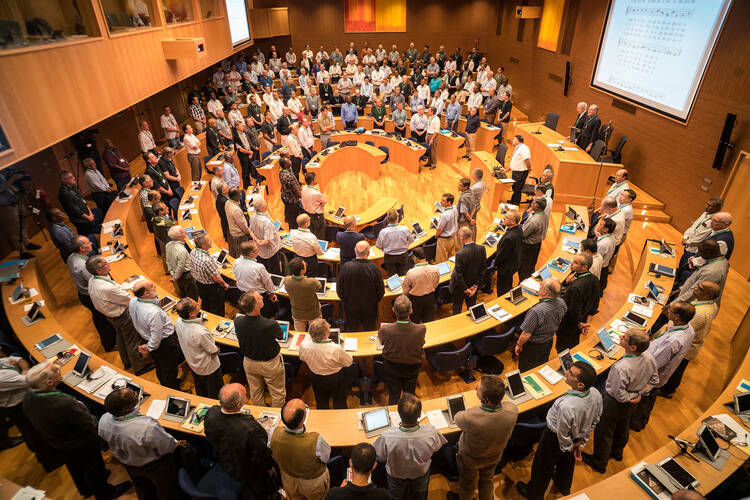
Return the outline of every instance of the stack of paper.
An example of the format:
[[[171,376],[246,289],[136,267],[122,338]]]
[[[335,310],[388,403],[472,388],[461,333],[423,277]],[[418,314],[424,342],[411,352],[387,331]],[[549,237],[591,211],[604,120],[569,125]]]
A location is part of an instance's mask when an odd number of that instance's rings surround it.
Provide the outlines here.
[[[552,385],[554,385],[563,380],[563,378],[558,371],[552,369],[549,365],[546,365],[540,369],[539,373],[546,381]]]
[[[523,377],[523,382],[528,392],[530,392],[535,399],[539,399],[546,396],[547,396],[553,393],[541,380],[537,374],[532,373],[527,375]]]
[[[39,500],[45,497],[46,491],[36,489],[30,486],[25,486],[17,491],[15,495],[10,500]]]
[[[521,282],[522,289],[534,295],[539,295],[540,287],[541,283],[532,278],[528,278]]]
[[[344,350],[347,351],[357,351],[358,343],[358,338],[346,337],[344,339]]]
[[[340,249],[335,247],[329,247],[321,256],[322,259],[329,259],[334,260],[340,256]]]
[[[512,316],[510,313],[503,309],[497,304],[493,305],[488,308],[487,309],[488,314],[498,321],[504,321]]]
[[[150,417],[158,420],[163,413],[166,406],[166,400],[154,399],[145,414]]]
[[[449,427],[449,424],[446,420],[442,410],[438,409],[426,412],[426,415],[429,422],[431,424],[438,430],[443,429]]]

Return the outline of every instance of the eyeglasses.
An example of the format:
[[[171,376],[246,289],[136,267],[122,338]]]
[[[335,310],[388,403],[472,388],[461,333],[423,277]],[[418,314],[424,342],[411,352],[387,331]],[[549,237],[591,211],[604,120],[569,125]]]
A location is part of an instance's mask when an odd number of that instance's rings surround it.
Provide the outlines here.
[[[694,287],[698,290],[702,292],[704,291],[704,289],[701,284],[698,284]]]

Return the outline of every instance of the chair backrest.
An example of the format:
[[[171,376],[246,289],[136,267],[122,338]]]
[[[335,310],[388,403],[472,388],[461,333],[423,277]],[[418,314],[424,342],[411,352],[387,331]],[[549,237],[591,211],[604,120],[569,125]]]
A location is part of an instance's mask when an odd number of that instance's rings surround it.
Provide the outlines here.
[[[621,158],[622,150],[625,144],[628,140],[628,136],[622,136],[618,142],[617,146],[613,152],[612,156],[614,163],[621,163]]]
[[[118,16],[114,13],[106,13],[106,20],[110,28],[115,27],[121,27],[122,25]]]
[[[232,352],[219,353],[219,359],[223,373],[240,373],[244,372],[244,370],[242,362],[242,358],[240,354],[232,351]]]
[[[192,498],[199,498],[212,499],[217,498],[212,495],[204,492],[198,489],[194,484],[188,473],[184,468],[180,468],[178,472],[178,479],[179,485],[183,492],[188,495]]]
[[[606,145],[614,130],[612,124],[606,124],[601,126],[597,134],[596,139],[604,141]]]
[[[374,238],[371,239],[377,239],[377,236],[378,238],[380,232],[385,228],[388,223],[387,224],[387,219],[384,218],[376,223],[373,227],[373,230]]]
[[[423,247],[425,254],[425,256],[428,262],[434,260],[436,256],[437,241],[433,242],[435,243],[425,244]]]
[[[397,212],[399,216],[399,217],[398,221],[400,222],[403,220],[404,216],[404,205],[402,204],[398,210],[397,208]]]
[[[281,148],[282,146],[281,144],[277,144],[273,146],[272,151],[275,151]]]
[[[591,148],[590,152],[590,156],[595,160],[593,161],[599,161],[603,152],[604,152],[606,146],[605,142],[601,140],[597,140]]]
[[[506,157],[508,149],[508,145],[502,142],[498,145],[498,149],[496,155],[496,159],[501,166],[505,167]]]
[[[327,241],[332,242],[336,241],[336,235],[342,230],[337,226],[325,224],[325,234],[324,239]]]
[[[179,206],[179,201],[181,201],[177,198],[171,198],[169,202],[169,206],[173,212],[177,213]]]
[[[378,150],[379,149],[385,153],[386,155],[385,159],[380,163],[382,164],[388,162],[390,156],[389,149],[387,146],[378,146]]]
[[[559,115],[560,114],[551,112],[547,114],[547,116],[544,125],[545,126],[555,131],[559,120]]]
[[[376,144],[372,141],[365,141],[365,144],[369,145],[374,147],[375,145]]]
[[[264,160],[273,152],[270,151],[265,151],[261,153],[261,159]]]
[[[472,352],[472,344],[468,342],[459,350],[439,352],[434,355],[435,369],[439,371],[454,371],[460,369],[466,365]]]
[[[497,335],[487,335],[482,338],[478,344],[477,351],[481,356],[490,356],[502,353],[506,350],[515,332],[515,327],[513,327],[505,333]]]

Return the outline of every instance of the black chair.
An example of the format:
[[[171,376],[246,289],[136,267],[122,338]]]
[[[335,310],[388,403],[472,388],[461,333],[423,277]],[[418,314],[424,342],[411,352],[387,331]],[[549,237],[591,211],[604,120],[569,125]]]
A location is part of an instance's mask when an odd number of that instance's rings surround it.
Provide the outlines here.
[[[521,204],[528,203],[530,204],[534,197],[535,193],[535,187],[539,182],[539,178],[531,175],[528,175],[527,179],[535,182],[531,184],[525,184],[522,190],[522,195],[528,196],[528,198],[522,199]],[[549,164],[547,164],[544,170],[552,170],[552,166]]]
[[[7,47],[15,45],[20,46],[28,45],[29,43],[24,37],[23,32],[19,23],[13,20],[5,19],[0,19],[0,45]]]
[[[505,167],[506,156],[508,149],[508,145],[502,142],[498,145],[498,149],[496,155],[496,159],[501,166]]]
[[[377,221],[374,225],[364,229],[361,233],[368,239],[373,240],[377,240],[379,233],[387,226],[387,221],[386,217],[384,217]]]
[[[348,463],[341,455],[335,455],[337,456],[330,457],[326,465],[329,472],[330,480],[330,484],[335,485],[341,484],[346,478]]]
[[[428,243],[422,246],[425,253],[425,257],[428,262],[431,262],[435,260],[436,256],[437,240],[435,240],[431,243]]]
[[[446,304],[452,304],[452,296],[449,287],[449,283],[445,283],[438,286],[436,290],[436,307],[438,308]]]
[[[608,157],[607,155],[601,160],[606,163],[621,163],[622,157],[622,150],[625,144],[628,140],[628,136],[622,136],[618,142],[617,147],[613,150],[607,150]]]
[[[379,149],[385,153],[386,155],[385,159],[380,163],[383,164],[384,164],[389,161],[390,154],[389,151],[389,147],[385,146],[378,146],[378,150]]]
[[[173,218],[177,219],[178,212],[180,199],[176,198],[171,198],[168,205]]]
[[[544,125],[554,131],[555,131],[558,124],[560,114],[551,112],[547,114],[547,116]]]
[[[242,489],[242,485],[236,481],[224,471],[217,462],[199,481],[196,486],[185,468],[180,468],[178,472],[178,480],[180,487],[190,498],[197,499],[205,499],[232,500],[241,497]]]
[[[398,218],[398,222],[400,222],[403,220],[404,216],[404,205],[402,204],[398,210],[397,208]]]
[[[336,146],[337,146],[341,143],[338,141],[333,141],[328,143],[328,148]]]
[[[204,166],[206,170],[209,174],[213,175],[214,172],[210,169],[208,167],[208,162],[211,161],[212,157],[213,156],[208,155],[203,157]]]
[[[468,341],[463,347],[457,350],[449,351],[435,351],[427,354],[428,361],[434,370],[440,372],[458,371],[458,373],[466,383],[471,383],[475,381],[472,371],[476,366],[476,359],[472,354],[472,344]]]
[[[373,141],[365,141],[365,144],[368,145],[373,146],[374,148],[375,144]]]
[[[285,359],[283,363],[285,370],[285,377],[286,383],[290,383],[294,380],[299,369],[299,361],[297,358],[296,364],[290,360]]]
[[[517,422],[502,455],[502,462],[523,460],[530,454],[534,446],[540,439],[543,432],[547,425],[545,420],[541,420],[533,415],[529,422]]]
[[[280,144],[273,145],[272,152],[274,152],[282,147],[282,145]]]
[[[336,241],[336,237],[338,233],[343,230],[337,226],[330,225],[326,224],[325,229],[324,239],[327,241],[332,242]]]
[[[590,155],[594,161],[599,161],[602,155],[606,148],[605,142],[601,140],[597,140],[592,146],[590,151]]]
[[[470,340],[477,355],[477,369],[483,373],[502,374],[505,365],[499,360],[495,356],[506,351],[514,338],[516,327],[511,327],[507,332],[498,335],[492,334],[481,335],[474,337]]]
[[[261,153],[261,160],[265,160],[267,157],[271,155],[273,151],[265,151]]]
[[[241,374],[245,374],[243,365],[242,356],[237,352],[232,351],[230,352],[225,352],[219,353],[219,359],[223,374],[232,374],[236,373]]]
[[[600,128],[596,136],[596,140],[602,140],[608,148],[608,142],[612,134],[614,129],[611,124],[603,124]]]

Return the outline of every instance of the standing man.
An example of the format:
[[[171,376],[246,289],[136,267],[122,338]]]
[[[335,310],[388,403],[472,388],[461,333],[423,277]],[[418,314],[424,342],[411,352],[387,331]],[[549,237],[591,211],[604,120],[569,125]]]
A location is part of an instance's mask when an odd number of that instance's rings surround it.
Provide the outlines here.
[[[457,204],[458,216],[458,229],[466,227],[470,229],[474,238],[476,238],[476,223],[474,215],[478,204],[473,192],[470,188],[471,182],[468,178],[462,177],[458,182],[459,199]]]
[[[424,355],[424,348],[426,329],[424,325],[410,322],[409,317],[412,312],[412,304],[406,296],[402,295],[394,299],[393,310],[396,319],[396,323],[382,323],[377,335],[383,347],[383,355],[389,399],[389,405],[397,404],[404,393],[415,394],[418,376]]]
[[[424,113],[424,106],[420,104],[416,107],[417,112],[412,114],[410,121],[411,137],[420,144],[426,142],[426,136],[428,124],[428,117]]]
[[[588,107],[586,102],[579,102],[576,107],[577,117],[574,123],[574,127],[575,131],[571,131],[571,137],[568,138],[575,141],[578,136],[583,128],[586,120]]]
[[[500,377],[493,375],[482,376],[475,391],[481,404],[460,412],[455,417],[454,422],[461,430],[457,453],[457,460],[459,475],[460,500],[472,500],[478,483],[478,500],[492,500],[494,496],[493,478],[496,466],[500,459],[517,420],[518,408],[514,403],[502,401],[506,391],[505,384]],[[455,493],[449,493],[448,498],[452,500],[456,498]]]
[[[269,273],[276,274],[282,274],[281,261],[280,257],[278,253],[282,245],[280,236],[270,216],[267,212],[267,202],[262,198],[256,197],[253,202],[255,214],[250,220],[249,226],[252,234],[255,236],[254,240],[258,247],[259,256],[258,261],[265,266]]]
[[[219,403],[208,410],[205,417],[204,431],[213,451],[213,457],[230,477],[242,484],[244,500],[267,498],[278,489],[275,483],[275,464],[271,450],[267,445],[268,436],[262,425],[251,415],[242,411],[247,399],[245,388],[240,384],[234,383],[223,386],[219,394]]]
[[[376,455],[376,450],[372,445],[366,442],[363,442],[356,445],[352,448],[349,463],[352,470],[352,476],[350,480],[344,482],[341,487],[331,489],[325,496],[325,500],[346,500],[357,499],[380,500],[393,500],[387,489],[377,487],[371,480],[371,474],[377,466]]]
[[[594,386],[597,379],[596,372],[592,366],[582,361],[576,361],[566,372],[565,382],[572,388],[562,396],[555,400],[546,417],[547,426],[544,430],[532,464],[531,478],[528,483],[516,482],[517,489],[522,496],[531,500],[543,500],[549,482],[554,476],[554,482],[561,494],[569,496],[573,478],[575,461],[581,459],[581,452],[598,422],[602,413],[602,397]]]
[[[626,190],[630,188],[628,183],[628,179],[629,175],[627,169],[619,169],[613,177],[614,181],[612,185],[608,190],[606,196],[613,198],[617,200],[620,194],[621,194]]]
[[[26,394],[23,401],[23,412],[30,423],[41,435],[46,442],[59,453],[67,468],[79,493],[83,497],[94,496],[98,499],[110,499],[119,497],[129,490],[133,483],[127,481],[114,485],[107,483],[107,474],[101,454],[100,441],[97,432],[97,420],[81,402],[69,395],[56,390],[62,379],[59,368],[48,362],[43,362],[29,369],[26,378],[30,389]]]
[[[321,317],[321,308],[317,293],[325,291],[321,289],[321,283],[316,279],[305,276],[307,268],[304,260],[299,257],[295,257],[289,263],[289,271],[290,275],[284,278],[284,287],[288,293],[292,311],[293,326],[296,331],[303,332],[307,331],[310,321]]]
[[[300,202],[301,192],[300,190],[298,172],[293,171],[292,159],[283,156],[279,161],[279,179],[281,187],[281,199],[284,206],[284,218],[290,230],[297,228],[296,220],[300,210]]]
[[[265,391],[267,387],[271,398],[271,407],[282,407],[286,399],[285,374],[285,369],[278,342],[284,335],[277,321],[271,320],[260,315],[263,307],[263,298],[256,292],[246,292],[239,298],[238,307],[241,314],[236,315],[234,319],[234,326],[243,360],[243,367],[247,378],[252,404],[259,406],[265,406]]]
[[[140,127],[141,129],[138,135],[138,140],[141,150],[144,155],[150,152],[156,154],[157,152],[155,142],[148,122],[144,120],[140,122]]]
[[[253,173],[253,168],[250,162],[254,157],[257,150],[252,147],[246,133],[244,119],[240,118],[234,125],[233,139],[238,157],[240,162],[243,187],[246,189],[251,186],[251,177]]]
[[[97,168],[96,162],[93,158],[87,157],[82,160],[82,164],[85,169],[84,175],[91,191],[91,196],[99,209],[105,214],[108,210],[116,196],[116,192],[112,190],[110,185],[101,172]]]
[[[647,335],[639,329],[631,328],[620,337],[620,344],[625,352],[624,356],[611,367],[606,381],[601,418],[594,431],[594,454],[583,453],[581,459],[598,473],[604,473],[610,457],[622,460],[624,448],[629,440],[631,415],[636,408],[643,394],[659,381],[657,362],[648,351],[650,343]]]
[[[601,124],[601,120],[598,114],[598,105],[593,104],[588,107],[587,114],[588,115],[582,131],[581,132],[577,144],[588,153],[590,151],[593,144],[596,140]]]
[[[435,314],[435,292],[440,280],[440,272],[437,266],[429,264],[426,259],[423,247],[417,247],[412,251],[412,255],[415,261],[415,266],[407,271],[404,279],[402,283],[402,294],[409,299],[413,310],[410,317],[412,321],[419,324],[434,320]]]
[[[456,255],[455,264],[450,280],[449,287],[453,299],[452,314],[460,314],[465,301],[468,309],[476,303],[478,289],[484,282],[486,263],[486,251],[484,246],[475,244],[472,232],[469,228],[465,227],[457,231],[457,238],[462,247]]]
[[[348,262],[356,258],[355,247],[357,243],[365,239],[364,235],[356,230],[356,220],[354,216],[348,215],[343,220],[345,231],[339,231],[336,235],[336,241],[340,251],[340,266],[342,266]]]
[[[189,110],[190,114],[194,121],[195,131],[198,135],[205,129],[206,125],[206,120],[205,113],[200,103],[199,98],[196,94],[192,99]]]
[[[109,276],[111,266],[102,255],[96,255],[90,256],[86,262],[86,268],[91,275],[88,282],[88,292],[94,307],[105,316],[115,330],[115,335],[118,351],[124,368],[132,370],[136,375],[141,375],[154,368],[153,364],[146,364],[138,349],[141,339],[132,322],[128,308],[131,297],[130,293],[124,289]]]
[[[170,147],[177,149],[182,146],[179,139],[179,126],[168,105],[164,105],[162,114],[160,117],[160,123],[168,143]]]
[[[436,169],[437,159],[438,137],[441,127],[440,117],[435,108],[431,106],[428,111],[427,134],[426,139],[429,149],[429,159],[426,165],[432,170]]]
[[[413,394],[405,393],[398,402],[398,413],[401,420],[399,427],[385,430],[374,443],[378,458],[385,463],[389,492],[394,499],[405,498],[408,492],[414,500],[427,500],[432,454],[440,449],[448,440],[431,424],[420,425],[419,420],[422,410],[421,401]]]
[[[264,266],[257,262],[258,253],[257,246],[254,241],[248,241],[240,244],[241,257],[235,260],[233,267],[233,272],[236,279],[237,288],[242,292],[257,292],[263,299],[264,303],[264,307],[260,314],[266,317],[273,317],[276,313],[278,300],[275,291],[275,287],[268,272]]]
[[[713,214],[718,213],[723,207],[723,199],[716,197],[711,197],[706,202],[706,207],[704,212],[683,232],[682,244],[686,248],[680,261],[680,267],[686,266],[689,257],[695,255],[698,250],[697,245],[708,237],[712,233],[711,223]]]
[[[588,320],[598,309],[601,293],[599,281],[590,271],[593,261],[592,256],[579,253],[573,259],[570,265],[571,272],[562,283],[562,298],[566,303],[567,311],[560,325],[557,336],[556,349],[558,353],[566,349],[571,349],[579,344],[580,334],[586,335],[590,327]]]
[[[515,210],[510,210],[504,215],[503,220],[506,230],[499,242],[496,249],[495,266],[497,270],[497,296],[499,297],[509,292],[512,287],[514,274],[519,271],[521,263],[522,240],[523,236],[522,230],[519,224],[521,217],[519,213]]]
[[[135,283],[133,290],[135,297],[130,299],[129,312],[135,329],[145,342],[137,347],[142,356],[150,355],[156,366],[156,374],[160,384],[179,391],[181,380],[178,377],[178,369],[180,362],[180,349],[178,341],[174,334],[174,328],[170,318],[166,312],[159,307],[157,289],[153,282],[142,280]]]
[[[481,201],[486,190],[486,186],[483,180],[483,170],[480,168],[476,168],[471,171],[471,183],[470,190],[473,195],[475,203],[473,219],[476,221],[478,213],[481,207]]]
[[[481,126],[481,122],[477,112],[477,108],[473,107],[470,107],[466,123],[465,130],[467,136],[466,147],[466,154],[463,158],[471,159],[471,154],[475,149],[475,143],[477,130]]]
[[[245,214],[241,205],[244,203],[245,192],[239,188],[233,188],[228,191],[228,200],[224,206],[225,215],[227,222],[228,235],[229,237],[227,241],[229,255],[233,258],[239,257],[241,243],[248,241],[251,237]]]
[[[347,331],[361,331],[360,326],[366,331],[375,330],[378,316],[378,306],[385,293],[384,282],[379,267],[368,259],[370,251],[370,245],[365,241],[360,241],[355,246],[356,259],[345,264],[340,269],[337,285],[337,293],[342,300],[344,306]]]
[[[518,364],[520,372],[525,372],[543,364],[548,361],[555,334],[567,310],[565,302],[559,297],[561,288],[560,284],[554,277],[542,281],[539,292],[539,302],[529,309],[520,328],[522,332],[515,347],[515,353],[518,357]]]
[[[330,400],[333,400],[333,409],[346,409],[348,388],[346,382],[346,369],[353,364],[353,357],[346,352],[341,344],[335,343],[329,338],[330,332],[330,326],[324,318],[316,318],[309,323],[309,333],[311,342],[303,342],[299,348],[300,360],[307,364],[311,372],[311,380],[317,409],[330,409]]]
[[[335,120],[328,104],[324,104],[323,109],[318,119],[318,125],[320,134],[321,148],[323,150],[327,148],[331,138],[331,133],[335,127]]]
[[[510,161],[509,168],[506,172],[511,171],[511,177],[515,183],[512,186],[513,194],[511,198],[510,203],[515,205],[519,205],[521,201],[522,191],[531,168],[531,154],[528,146],[524,144],[524,139],[522,135],[515,135],[513,141],[514,150]]]
[[[317,237],[310,230],[310,217],[304,213],[297,216],[297,224],[298,228],[291,230],[288,242],[295,254],[304,261],[312,276],[318,275],[318,256],[322,255],[323,251]]]
[[[196,394],[203,397],[218,398],[219,391],[223,385],[223,376],[219,358],[220,349],[216,345],[212,334],[204,325],[199,315],[201,311],[196,301],[187,297],[180,300],[174,308],[179,317],[175,323],[175,331],[185,360],[192,371]]]
[[[310,219],[310,230],[316,237],[321,240],[325,238],[325,223],[324,212],[327,201],[326,196],[321,193],[317,184],[317,176],[315,172],[309,171],[304,175],[306,185],[302,187],[300,198],[303,209]]]
[[[166,259],[167,269],[171,277],[170,280],[174,284],[177,294],[180,298],[190,297],[197,301],[199,297],[198,288],[195,281],[192,276],[190,266],[190,247],[186,244],[187,237],[186,233],[181,226],[175,225],[170,228],[168,232],[168,236],[170,240],[166,245]]]
[[[594,230],[598,252],[601,256],[600,286],[603,294],[608,282],[609,266],[611,260],[615,253],[616,243],[613,235],[617,226],[615,221],[609,218],[601,217],[598,222]]]
[[[356,128],[358,115],[357,110],[357,106],[352,103],[351,97],[347,95],[345,99],[345,103],[341,107],[341,118],[344,124],[344,128],[347,130],[351,130]]]
[[[384,255],[384,265],[388,276],[396,275],[403,276],[409,268],[409,246],[414,240],[414,236],[410,230],[405,226],[399,225],[399,214],[397,210],[391,209],[387,214],[388,226],[382,229],[377,238],[376,247],[383,251]]]
[[[229,286],[223,279],[221,275],[221,266],[215,258],[208,253],[212,243],[210,239],[207,235],[203,234],[195,237],[195,246],[190,255],[190,265],[191,273],[197,284],[199,294],[203,308],[206,311],[219,316],[224,316],[225,312],[224,297],[224,292]]]
[[[307,431],[305,424],[307,413],[306,404],[300,399],[292,399],[285,404],[281,411],[281,418],[283,426],[279,425],[272,428],[269,434],[268,445],[281,472],[281,478],[285,493],[289,498],[312,499],[322,499],[330,487],[330,477],[326,465],[330,458],[331,448],[318,432]]]
[[[518,273],[519,275],[519,282],[524,280],[530,276],[534,272],[541,245],[546,235],[546,230],[548,223],[548,219],[545,213],[547,203],[545,198],[541,197],[535,197],[530,206],[532,214],[523,224],[522,229],[523,235],[522,239],[521,258],[521,262]]]
[[[71,171],[62,171],[59,175],[61,185],[59,191],[58,198],[61,205],[70,220],[75,226],[78,233],[82,235],[97,234],[101,232],[101,223],[103,219],[103,214],[99,208],[90,209],[76,185],[76,178]]]

